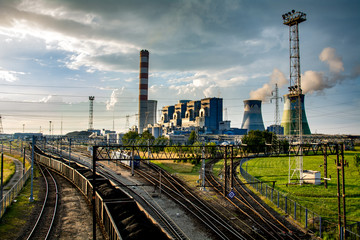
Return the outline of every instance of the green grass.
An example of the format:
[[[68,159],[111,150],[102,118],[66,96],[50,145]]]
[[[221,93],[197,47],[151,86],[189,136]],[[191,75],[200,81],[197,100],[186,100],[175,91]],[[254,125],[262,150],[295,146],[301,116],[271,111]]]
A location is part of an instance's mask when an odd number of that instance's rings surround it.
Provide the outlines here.
[[[16,169],[15,170],[15,165],[12,159],[11,160],[8,156],[12,157],[17,159],[21,162],[23,162],[23,158],[20,156],[7,153],[5,154],[7,155],[6,157],[4,154],[4,174],[3,181],[4,185],[6,185],[14,174]],[[27,161],[25,161],[25,166],[27,170],[30,166],[30,163]]]
[[[288,183],[289,157],[257,158],[248,161],[243,167],[253,176],[262,181],[276,181],[275,188],[288,195],[292,199],[311,210],[332,221],[336,221],[338,208],[337,203],[337,177],[335,161],[337,156],[332,155],[328,157],[328,176],[331,175],[331,179],[328,183],[328,187],[326,190],[323,185],[316,185],[306,184],[301,186],[297,185],[285,185]],[[360,169],[356,167],[353,157],[360,149],[358,148],[354,151],[349,151],[345,152],[345,161],[349,164],[345,168],[346,211],[347,216],[347,220],[351,223],[355,221],[360,221]],[[323,178],[323,166],[324,158],[321,156],[305,156],[303,159],[303,169],[320,171]]]
[[[6,210],[5,214],[0,220],[0,233],[1,239],[17,239],[18,235],[22,230],[28,218],[31,214],[31,212],[34,207],[36,202],[39,198],[40,186],[39,178],[40,174],[35,167],[34,176],[34,187],[33,194],[35,201],[31,203],[29,201],[30,192],[31,186],[30,182],[31,184],[30,177],[25,186],[16,199],[16,202],[13,202]]]
[[[165,170],[170,173],[174,174],[178,177],[184,181],[190,186],[195,187],[199,185],[198,183],[199,177],[199,172],[201,165],[202,164],[193,165],[190,163],[177,163],[172,160],[164,160],[158,161],[154,160],[152,162]]]
[[[3,183],[5,186],[14,174],[15,172],[15,165],[13,161],[5,156],[4,157],[3,168],[4,166],[3,172],[4,176],[3,177]],[[1,166],[0,168],[1,170]]]

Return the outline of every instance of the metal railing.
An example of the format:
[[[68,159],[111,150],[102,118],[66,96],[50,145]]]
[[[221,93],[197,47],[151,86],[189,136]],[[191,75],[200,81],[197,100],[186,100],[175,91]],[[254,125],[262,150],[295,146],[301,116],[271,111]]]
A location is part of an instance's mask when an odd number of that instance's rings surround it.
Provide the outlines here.
[[[31,174],[31,168],[29,168],[25,173],[18,181],[3,197],[0,201],[0,219],[4,214],[5,212],[7,207],[10,206],[13,201],[18,195],[20,191],[21,191]]]

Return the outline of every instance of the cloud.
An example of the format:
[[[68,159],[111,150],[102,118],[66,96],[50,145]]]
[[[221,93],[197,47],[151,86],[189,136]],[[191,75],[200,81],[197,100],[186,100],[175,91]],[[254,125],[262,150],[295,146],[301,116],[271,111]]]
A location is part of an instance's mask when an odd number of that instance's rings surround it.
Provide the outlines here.
[[[59,96],[47,95],[49,96],[44,97],[39,100],[33,102],[48,103],[63,103],[63,98]]]
[[[0,80],[5,80],[7,82],[14,82],[18,80],[18,76],[16,75],[21,75],[26,74],[22,72],[12,71],[6,70],[0,67]]]
[[[323,72],[318,72],[310,70],[304,73],[301,78],[302,85],[301,86],[304,94],[309,93],[311,94],[316,92],[320,92],[326,89],[331,88],[341,83],[345,80],[349,80],[357,78],[360,74],[360,66],[359,64],[355,66],[353,72],[349,75],[341,73],[345,70],[344,69],[342,59],[342,57],[337,55],[335,48],[328,47],[323,49],[319,56],[319,58],[322,62],[326,62],[328,64],[330,73],[326,74]]]
[[[123,92],[125,88],[125,87],[120,88],[122,89],[115,89],[113,90],[109,101],[108,99],[106,102],[106,108],[109,112],[109,110],[114,110],[114,108],[117,102],[118,102],[118,98]]]
[[[288,83],[288,82],[284,74],[279,69],[275,68],[272,73],[270,77],[270,82],[265,84],[260,88],[256,90],[250,92],[250,99],[253,99],[265,101],[268,98],[272,96],[272,93],[275,87],[275,84],[277,84],[279,89],[280,88],[284,86],[284,85]]]
[[[344,71],[344,69],[342,59],[341,57],[336,55],[336,51],[334,48],[328,47],[323,49],[319,56],[319,58],[322,62],[326,62],[329,66],[331,72],[335,73],[339,73]]]

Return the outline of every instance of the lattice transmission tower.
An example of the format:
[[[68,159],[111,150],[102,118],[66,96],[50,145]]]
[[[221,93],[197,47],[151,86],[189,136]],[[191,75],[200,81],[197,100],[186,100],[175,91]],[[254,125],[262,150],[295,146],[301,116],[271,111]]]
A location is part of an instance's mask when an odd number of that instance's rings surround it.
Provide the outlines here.
[[[94,96],[89,96],[89,126],[88,130],[93,130],[93,102],[95,98]]]
[[[281,99],[283,98],[279,97],[279,92],[277,83],[275,84],[275,88],[272,92],[272,96],[270,100],[271,103],[273,99],[274,101],[275,99],[275,107],[274,124],[277,126],[281,125],[280,124],[280,120],[279,103],[279,99],[281,102]],[[279,134],[278,129],[277,127],[276,130],[276,134]]]
[[[289,26],[289,33],[290,55],[290,78],[289,97],[293,103],[289,104],[295,104],[294,108],[295,110],[293,114],[291,112],[289,115],[290,132],[295,133],[296,138],[299,148],[299,156],[293,160],[289,155],[289,184],[294,178],[301,185],[303,182],[303,167],[302,144],[302,136],[303,132],[302,125],[303,124],[302,117],[302,98],[303,98],[301,86],[300,58],[299,43],[299,32],[298,25],[306,20],[306,14],[298,11],[293,10],[289,12],[282,15],[283,20],[283,24]]]

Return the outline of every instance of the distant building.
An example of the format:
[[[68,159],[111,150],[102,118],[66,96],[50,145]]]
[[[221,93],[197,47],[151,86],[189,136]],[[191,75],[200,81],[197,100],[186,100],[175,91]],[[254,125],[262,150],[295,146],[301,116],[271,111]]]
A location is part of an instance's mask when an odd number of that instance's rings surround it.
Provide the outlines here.
[[[30,140],[31,140],[34,135],[37,138],[42,138],[43,136],[43,134],[41,133],[14,133],[13,138],[14,136],[14,139]]]
[[[284,127],[283,127],[280,125],[271,125],[267,127],[267,131],[272,132],[278,135],[284,135]]]
[[[168,134],[175,131],[191,131],[196,129],[203,133],[207,133],[216,134],[222,131],[230,129],[230,121],[223,122],[223,98],[204,98],[206,99],[192,101],[190,100],[181,100],[176,104],[172,106],[166,106],[162,108],[162,112],[161,119],[159,124],[162,128],[162,134]]]

